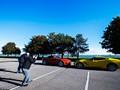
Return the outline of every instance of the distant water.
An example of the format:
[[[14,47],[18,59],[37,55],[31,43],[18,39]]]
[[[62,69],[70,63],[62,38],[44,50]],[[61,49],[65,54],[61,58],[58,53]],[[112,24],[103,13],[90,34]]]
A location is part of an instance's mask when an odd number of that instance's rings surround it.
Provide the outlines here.
[[[0,54],[1,57],[8,57],[6,56],[11,57],[17,57],[22,56],[20,54],[12,55],[14,54],[10,55],[4,54]]]
[[[90,57],[99,56],[108,57],[111,58],[109,57],[114,58],[120,58],[120,55],[85,55],[85,57]]]
[[[79,55],[79,58],[91,58],[97,56],[101,56],[111,58],[109,57],[114,58],[120,58],[120,55]],[[67,56],[63,56],[66,58],[67,57],[70,57],[66,55]],[[75,57],[75,56],[74,55],[74,57]]]
[[[120,55],[118,54],[116,55],[79,55],[79,58],[91,58],[95,56],[100,56],[107,57],[116,58],[120,58]],[[0,56],[7,57],[7,56],[10,57],[20,57],[22,55],[18,54],[14,55],[9,55],[9,56],[4,54],[0,54]],[[68,58],[72,56],[64,55],[64,58]],[[50,56],[48,55],[44,55],[44,57]],[[75,58],[77,56],[72,57]],[[42,57],[42,55],[39,56]]]

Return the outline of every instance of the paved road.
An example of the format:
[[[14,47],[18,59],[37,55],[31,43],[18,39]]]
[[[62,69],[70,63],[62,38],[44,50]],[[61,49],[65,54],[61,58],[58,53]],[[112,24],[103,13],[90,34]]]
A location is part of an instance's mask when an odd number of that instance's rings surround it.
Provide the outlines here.
[[[41,61],[37,61],[36,64],[32,65],[31,70],[30,68],[31,74],[31,79],[33,79],[33,80],[29,85],[25,87],[21,87],[21,84],[24,77],[22,74],[16,74],[16,72],[15,72],[18,65],[17,59],[5,59],[0,58],[0,90],[120,90],[120,85],[119,87],[120,81],[120,70],[118,70],[114,72],[107,71],[103,70],[95,70],[89,69],[80,70],[73,67],[66,68],[66,67],[51,66],[49,65],[47,66],[41,65]]]

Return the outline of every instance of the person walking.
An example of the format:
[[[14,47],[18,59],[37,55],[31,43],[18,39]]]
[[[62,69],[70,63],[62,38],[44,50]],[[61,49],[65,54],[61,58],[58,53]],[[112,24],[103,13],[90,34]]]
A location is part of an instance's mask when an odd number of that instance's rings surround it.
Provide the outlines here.
[[[22,65],[24,76],[25,76],[22,83],[22,87],[23,86],[29,85],[28,84],[30,81],[30,71],[29,70],[32,64],[35,63],[35,62],[37,58],[35,54],[30,54],[29,57],[27,57],[23,64],[23,67]]]
[[[19,64],[17,69],[16,73],[20,73],[20,71],[21,69],[23,73],[22,66],[25,60],[29,55],[28,51],[27,53],[21,55],[18,59]]]

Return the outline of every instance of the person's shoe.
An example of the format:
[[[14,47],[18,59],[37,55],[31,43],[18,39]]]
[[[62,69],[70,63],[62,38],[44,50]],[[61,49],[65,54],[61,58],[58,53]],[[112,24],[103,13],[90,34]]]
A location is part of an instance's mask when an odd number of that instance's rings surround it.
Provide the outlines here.
[[[29,83],[33,81],[34,80],[30,80],[25,83]]]
[[[22,83],[22,86],[27,86],[29,84],[27,83]]]
[[[32,82],[34,80],[29,80],[29,82]]]
[[[20,73],[20,71],[16,71],[16,73]]]

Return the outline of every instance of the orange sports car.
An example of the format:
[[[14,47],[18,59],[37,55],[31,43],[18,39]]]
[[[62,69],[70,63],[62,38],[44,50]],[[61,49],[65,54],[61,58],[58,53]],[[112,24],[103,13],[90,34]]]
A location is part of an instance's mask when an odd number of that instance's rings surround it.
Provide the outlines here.
[[[61,67],[64,66],[69,66],[71,62],[71,60],[65,58],[61,58],[58,56],[48,56],[47,58],[43,58],[42,61],[43,66],[44,65],[49,64],[53,65],[57,65]]]

